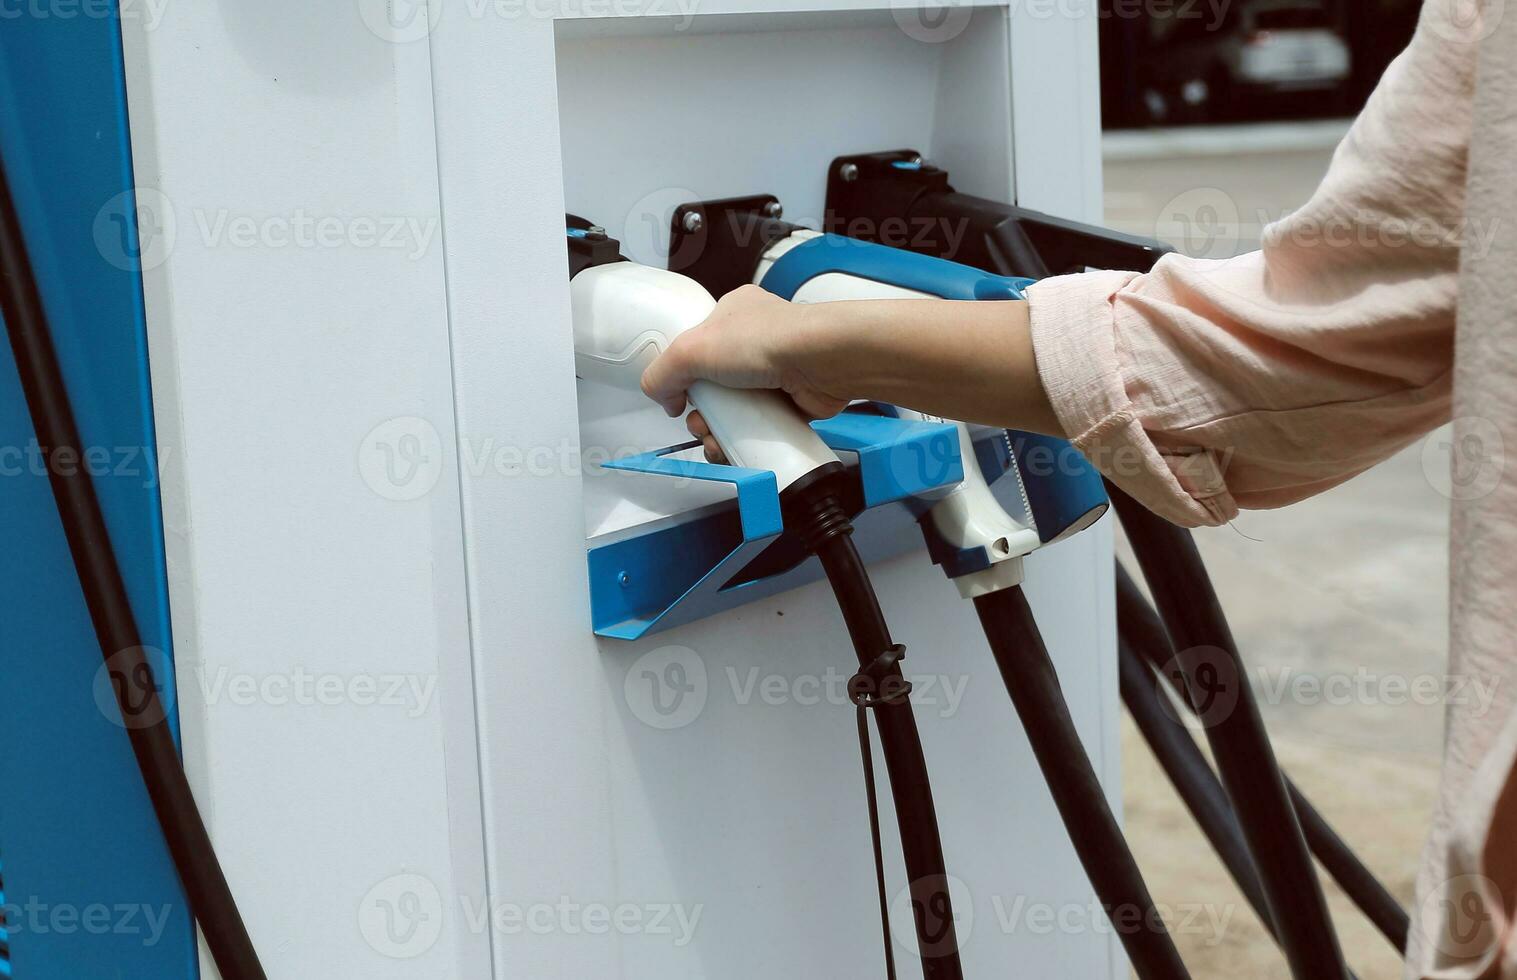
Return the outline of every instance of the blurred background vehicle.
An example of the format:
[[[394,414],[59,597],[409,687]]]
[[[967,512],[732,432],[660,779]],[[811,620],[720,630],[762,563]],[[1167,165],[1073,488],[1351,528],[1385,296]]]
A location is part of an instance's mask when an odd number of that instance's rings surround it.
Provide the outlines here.
[[[1227,118],[1246,110],[1249,104],[1273,97],[1290,97],[1301,93],[1328,94],[1325,106],[1342,110],[1349,94],[1343,83],[1350,73],[1350,50],[1332,15],[1322,3],[1297,0],[1252,0],[1231,3],[1217,23],[1202,17],[1150,20],[1151,31],[1158,34],[1156,57],[1146,60],[1142,67],[1143,107],[1154,122],[1178,122],[1193,118]]]
[[[1392,58],[1404,47],[1414,27],[1419,4],[1412,0],[1101,0],[1102,111],[1106,129],[1341,116],[1356,112]]]

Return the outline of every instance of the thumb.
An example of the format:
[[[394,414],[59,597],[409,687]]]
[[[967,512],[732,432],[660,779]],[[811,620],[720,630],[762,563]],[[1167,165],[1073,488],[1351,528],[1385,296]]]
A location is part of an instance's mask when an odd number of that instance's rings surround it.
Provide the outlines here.
[[[814,419],[824,419],[833,417],[847,407],[849,401],[807,388],[803,388],[789,392],[791,399],[802,412]]]
[[[669,417],[677,417],[684,411],[686,400],[685,392],[695,380],[682,347],[676,342],[645,369],[640,382],[641,389],[646,396],[659,403]]]

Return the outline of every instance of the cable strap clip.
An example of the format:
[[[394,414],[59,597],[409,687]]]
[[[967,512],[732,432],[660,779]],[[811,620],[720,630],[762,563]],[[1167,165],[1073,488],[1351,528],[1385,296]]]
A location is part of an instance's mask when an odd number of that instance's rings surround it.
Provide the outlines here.
[[[889,647],[872,661],[863,667],[848,680],[847,690],[851,701],[860,708],[875,708],[904,701],[912,690],[912,684],[896,670],[898,664],[905,656],[905,646],[901,643]]]

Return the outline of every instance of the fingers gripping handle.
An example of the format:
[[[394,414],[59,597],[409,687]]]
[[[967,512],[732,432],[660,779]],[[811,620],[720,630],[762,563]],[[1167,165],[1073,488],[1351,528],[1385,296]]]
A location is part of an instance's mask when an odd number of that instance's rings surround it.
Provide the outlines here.
[[[730,464],[775,471],[780,491],[823,465],[838,461],[836,456],[820,439],[786,396],[770,390],[737,390],[701,380],[690,387],[688,397],[693,406],[701,413]]]
[[[570,281],[577,375],[583,379],[631,390],[639,390],[642,373],[680,334],[707,319],[716,303],[700,284],[679,274],[624,261],[584,269]],[[700,410],[728,461],[735,465],[774,471],[781,491],[810,472],[838,459],[816,434],[788,398],[778,392],[727,388],[708,381],[697,381],[687,392],[692,405]]]

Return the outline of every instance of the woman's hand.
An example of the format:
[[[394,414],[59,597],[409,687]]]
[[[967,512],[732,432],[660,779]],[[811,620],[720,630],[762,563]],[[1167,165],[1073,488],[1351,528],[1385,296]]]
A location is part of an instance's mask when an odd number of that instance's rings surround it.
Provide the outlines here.
[[[809,314],[817,307],[787,302],[754,285],[745,285],[723,297],[707,320],[677,337],[666,352],[650,366],[642,377],[642,390],[674,417],[684,411],[687,387],[696,380],[708,380],[731,388],[764,388],[784,390],[804,413],[820,418],[837,414],[851,399],[838,372],[828,372],[830,360],[825,348],[808,352]]]
[[[684,411],[688,386],[696,380],[709,380],[728,387],[778,389],[787,393],[801,411],[817,419],[835,415],[852,400],[841,375],[827,370],[831,360],[824,350],[808,350],[807,336],[821,325],[807,323],[815,306],[789,303],[755,285],[745,285],[723,297],[706,321],[676,338],[665,353],[646,370],[641,382],[643,391],[674,418]],[[707,458],[716,463],[725,459],[699,412],[692,411],[686,420],[690,433],[703,441]]]
[[[724,295],[706,321],[680,335],[643,375],[642,390],[674,417],[684,411],[688,386],[700,379],[735,388],[765,388],[785,391],[802,412],[817,418],[833,416],[854,399],[870,398],[953,419],[1063,435],[1036,372],[1025,301],[967,302],[922,299],[849,301],[808,304],[789,303],[751,284]],[[699,412],[690,413],[687,428],[704,442],[707,458],[720,462],[721,452]]]

